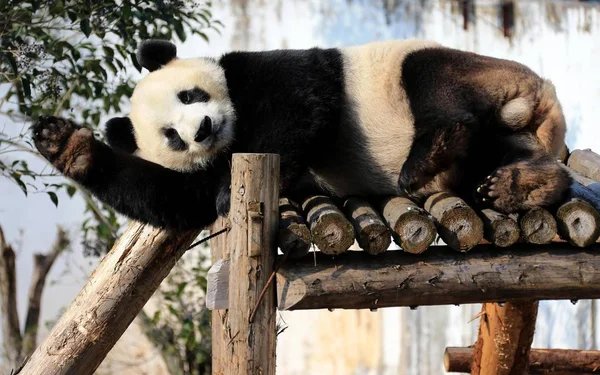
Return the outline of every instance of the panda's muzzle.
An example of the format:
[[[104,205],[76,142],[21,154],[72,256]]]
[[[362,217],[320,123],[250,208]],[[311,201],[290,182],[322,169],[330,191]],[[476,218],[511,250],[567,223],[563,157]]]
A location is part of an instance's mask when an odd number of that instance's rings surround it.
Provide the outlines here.
[[[194,141],[199,143],[203,141],[212,134],[212,120],[209,116],[205,116],[203,120],[201,122],[198,130],[196,134],[195,133]]]

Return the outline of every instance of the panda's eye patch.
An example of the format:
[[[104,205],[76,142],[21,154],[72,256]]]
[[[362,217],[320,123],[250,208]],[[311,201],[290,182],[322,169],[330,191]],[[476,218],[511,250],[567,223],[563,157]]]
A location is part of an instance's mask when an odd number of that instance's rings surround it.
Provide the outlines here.
[[[177,151],[183,151],[187,149],[187,145],[181,138],[178,133],[176,129],[172,128],[163,128],[162,131],[168,141],[168,145],[172,150]]]
[[[201,102],[206,102],[210,100],[210,95],[205,91],[197,87],[195,87],[194,89],[181,91],[177,94],[178,98],[182,103],[186,105]]]

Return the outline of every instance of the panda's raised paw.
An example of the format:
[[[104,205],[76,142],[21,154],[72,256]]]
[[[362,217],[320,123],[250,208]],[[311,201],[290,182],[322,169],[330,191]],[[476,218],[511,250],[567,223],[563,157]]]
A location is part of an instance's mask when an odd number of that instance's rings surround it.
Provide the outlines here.
[[[38,120],[32,127],[32,135],[35,145],[39,152],[59,170],[69,177],[75,177],[85,172],[91,159],[92,143],[94,139],[91,130],[83,127],[70,120],[53,116],[40,116]]]

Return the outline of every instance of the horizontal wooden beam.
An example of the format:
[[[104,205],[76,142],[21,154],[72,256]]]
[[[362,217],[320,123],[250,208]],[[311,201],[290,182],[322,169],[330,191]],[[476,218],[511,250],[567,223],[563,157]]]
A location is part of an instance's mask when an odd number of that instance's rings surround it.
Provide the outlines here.
[[[481,245],[470,251],[468,256],[455,252],[444,246],[435,246],[418,257],[399,251],[388,251],[376,257],[367,257],[361,252],[350,252],[341,257],[332,258],[316,254],[316,260],[309,256],[299,260],[286,262],[279,271],[277,277],[278,306],[280,310],[339,308],[354,309],[400,306],[437,305],[526,300],[571,299],[600,298],[600,253],[597,243],[586,249],[575,249],[565,244],[553,244],[542,246],[526,245],[504,249]]]
[[[561,349],[530,349],[528,374],[592,374],[596,373],[600,374],[600,351],[573,350]],[[447,347],[444,356],[445,371],[449,372],[470,373],[473,354],[473,348],[458,347]]]

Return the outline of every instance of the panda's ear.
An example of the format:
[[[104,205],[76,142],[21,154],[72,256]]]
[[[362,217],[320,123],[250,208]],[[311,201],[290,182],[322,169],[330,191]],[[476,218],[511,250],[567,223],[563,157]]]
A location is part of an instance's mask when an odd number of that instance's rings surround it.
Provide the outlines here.
[[[112,148],[132,154],[138,149],[134,134],[133,124],[128,117],[116,117],[109,120],[106,124],[106,128],[105,133],[108,143]]]
[[[175,45],[166,40],[150,39],[142,42],[137,52],[136,58],[139,64],[151,72],[161,68],[163,66],[177,57],[177,49]]]

